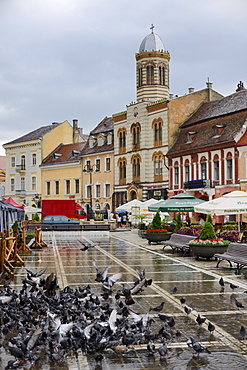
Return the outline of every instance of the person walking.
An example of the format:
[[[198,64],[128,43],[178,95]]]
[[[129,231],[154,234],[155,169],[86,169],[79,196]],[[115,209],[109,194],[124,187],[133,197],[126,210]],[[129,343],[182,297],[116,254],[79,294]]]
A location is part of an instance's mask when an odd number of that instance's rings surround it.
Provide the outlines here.
[[[130,230],[132,227],[132,216],[131,211],[128,216],[128,223]]]

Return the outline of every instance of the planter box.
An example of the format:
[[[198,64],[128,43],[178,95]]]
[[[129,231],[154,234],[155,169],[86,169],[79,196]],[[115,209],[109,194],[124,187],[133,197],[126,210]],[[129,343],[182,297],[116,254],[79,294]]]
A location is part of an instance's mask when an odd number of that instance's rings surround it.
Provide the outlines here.
[[[153,243],[151,242],[158,243],[159,243],[163,241],[169,240],[172,233],[170,232],[166,232],[168,233],[145,233],[144,236],[147,239],[149,244]]]
[[[208,260],[214,256],[214,254],[218,253],[220,254],[225,253],[228,247],[228,244],[224,245],[220,245],[216,246],[208,245],[200,246],[202,245],[189,245],[190,249],[193,253],[197,261],[198,260],[200,256],[201,257],[208,259]]]

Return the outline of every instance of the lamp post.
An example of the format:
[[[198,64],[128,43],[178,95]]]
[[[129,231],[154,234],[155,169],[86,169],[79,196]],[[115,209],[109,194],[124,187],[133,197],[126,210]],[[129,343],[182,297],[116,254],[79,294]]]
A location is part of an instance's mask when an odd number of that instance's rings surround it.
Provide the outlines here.
[[[89,182],[90,180],[90,208],[91,208],[90,212],[92,213],[92,184],[93,186],[92,181],[92,174],[95,166],[96,170],[97,169],[97,165],[93,164],[95,165],[86,164],[84,167],[83,172],[85,173],[89,173],[90,177]]]

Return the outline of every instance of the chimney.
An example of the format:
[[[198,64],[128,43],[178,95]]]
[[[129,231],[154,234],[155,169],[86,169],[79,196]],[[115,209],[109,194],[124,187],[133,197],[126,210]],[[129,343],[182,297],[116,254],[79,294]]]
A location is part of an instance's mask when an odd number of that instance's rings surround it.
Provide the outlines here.
[[[79,141],[79,132],[78,125],[78,121],[77,119],[73,119],[73,143],[78,143]]]
[[[191,87],[189,89],[188,87],[189,94],[194,93],[195,89],[196,88]]]
[[[211,92],[213,84],[209,81],[209,77],[208,79],[208,83],[207,81],[206,84],[208,91],[208,101],[211,101]]]

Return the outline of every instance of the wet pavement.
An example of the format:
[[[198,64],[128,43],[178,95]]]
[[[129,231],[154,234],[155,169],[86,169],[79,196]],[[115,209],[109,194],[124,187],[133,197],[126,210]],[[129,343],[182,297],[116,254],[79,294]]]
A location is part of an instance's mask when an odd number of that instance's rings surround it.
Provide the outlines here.
[[[247,293],[247,281],[243,275],[237,276],[227,262],[222,262],[218,269],[214,260],[208,261],[201,260],[197,261],[192,257],[183,257],[178,254],[172,254],[171,249],[167,247],[163,250],[161,245],[149,245],[146,239],[139,238],[136,229],[109,233],[77,232],[65,232],[51,231],[43,232],[43,239],[49,246],[40,250],[33,250],[31,254],[23,257],[25,261],[25,267],[34,272],[46,267],[46,275],[53,272],[57,275],[59,287],[62,289],[69,285],[72,289],[89,284],[95,294],[100,296],[102,292],[101,284],[94,280],[96,275],[93,260],[97,262],[100,270],[111,264],[109,274],[122,273],[121,280],[114,285],[114,292],[121,289],[122,283],[130,287],[138,277],[136,269],[142,271],[146,268],[146,278],[153,280],[152,285],[144,288],[142,292],[134,296],[135,304],[130,306],[133,311],[142,316],[149,312],[150,307],[154,307],[165,301],[162,314],[173,316],[175,320],[175,327],[167,329],[174,339],[168,344],[168,353],[165,359],[160,359],[157,349],[161,346],[160,342],[155,343],[156,349],[153,355],[147,354],[147,344],[139,343],[122,355],[117,354],[110,349],[103,351],[102,369],[182,369],[247,369],[247,341],[240,338],[240,326],[244,325],[247,329]],[[75,353],[70,353],[65,360],[57,366],[48,359],[44,354],[36,365],[35,369],[47,369],[60,368],[65,370],[70,369],[101,369],[95,364],[94,353],[90,353],[84,356],[80,349]],[[190,336],[209,348],[212,354],[201,354],[199,358],[192,356],[192,352],[188,348],[186,342]],[[19,290],[26,275],[24,267],[15,269],[15,274],[9,285]],[[151,326],[151,333],[157,333],[164,324],[158,317],[156,313],[151,311],[150,316],[155,321]],[[2,347],[0,368],[4,368],[8,360],[12,358],[8,352]],[[97,244],[86,251],[81,251],[80,241],[91,242]],[[180,301],[182,295],[186,300],[186,306],[191,308],[192,312],[187,316]],[[196,320],[198,313],[207,320],[200,327]],[[238,310],[235,304],[234,298],[238,299],[246,308]],[[209,321],[215,325],[214,333],[210,334],[207,327]],[[223,291],[219,284],[219,280],[222,275],[226,284]],[[228,283],[236,284],[238,288],[233,291]],[[175,334],[178,329],[181,333],[181,339],[177,339]],[[24,364],[22,369],[29,369],[31,364]]]

